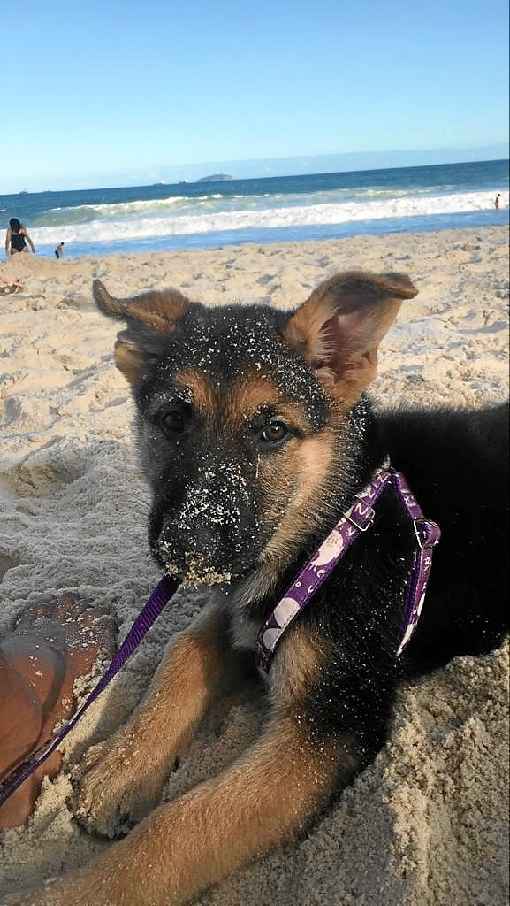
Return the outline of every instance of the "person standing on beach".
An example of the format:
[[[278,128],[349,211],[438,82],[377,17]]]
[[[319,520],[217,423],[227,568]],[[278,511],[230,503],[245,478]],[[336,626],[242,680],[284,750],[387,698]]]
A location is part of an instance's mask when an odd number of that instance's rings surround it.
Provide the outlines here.
[[[64,244],[66,244],[62,241],[56,247],[54,252],[57,259],[65,257],[64,256]]]
[[[7,258],[14,254],[26,251],[28,245],[35,255],[35,247],[24,225],[20,223],[19,218],[11,218],[6,232],[5,243],[5,253]]]
[[[495,209],[498,210],[499,210],[499,200],[501,196],[500,193],[497,193],[494,204],[495,204]]]

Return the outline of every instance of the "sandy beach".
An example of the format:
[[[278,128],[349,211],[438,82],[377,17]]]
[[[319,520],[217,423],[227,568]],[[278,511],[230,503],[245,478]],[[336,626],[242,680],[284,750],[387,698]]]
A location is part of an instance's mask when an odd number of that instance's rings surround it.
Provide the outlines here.
[[[127,384],[113,365],[112,350],[117,327],[98,313],[91,300],[91,279],[99,276],[113,294],[127,295],[149,288],[177,287],[191,298],[210,304],[262,302],[288,309],[300,304],[320,281],[339,270],[406,271],[420,290],[418,299],[403,304],[399,321],[384,342],[374,394],[379,405],[452,403],[475,407],[508,394],[508,245],[504,226],[435,233],[356,237],[346,240],[227,248],[209,251],[171,252],[62,260],[20,254],[0,266],[0,277],[23,280],[23,291],[0,299],[0,638],[23,608],[68,591],[115,614],[120,640],[159,576],[148,556],[145,521],[149,502],[130,439],[132,408]],[[377,759],[331,807],[305,838],[245,869],[198,900],[204,906],[361,906],[504,906],[508,901],[508,648],[486,657],[456,659],[448,668],[400,691],[391,739]],[[71,786],[64,771],[53,783],[46,782],[29,826],[0,837],[0,906],[2,895],[84,863],[107,844],[80,832],[65,804]],[[181,594],[115,683],[94,706],[65,744],[66,763],[73,763],[90,743],[106,736],[123,721],[142,694],[169,638],[200,608],[200,595]],[[213,713],[195,738],[188,758],[169,779],[169,798],[229,763],[254,737],[262,715],[261,699],[248,693],[224,713]]]

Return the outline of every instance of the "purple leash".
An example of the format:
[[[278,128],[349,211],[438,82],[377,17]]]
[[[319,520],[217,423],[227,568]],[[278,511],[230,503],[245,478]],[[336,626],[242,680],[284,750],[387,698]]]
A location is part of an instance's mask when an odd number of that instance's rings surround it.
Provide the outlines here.
[[[133,623],[131,629],[105,672],[95,687],[70,720],[63,725],[52,738],[16,767],[0,783],[0,807],[15,791],[53,752],[73,728],[90,706],[110,683],[139,645],[178,587],[178,581],[165,575],[157,585],[143,609]]]
[[[386,486],[391,483],[398,495],[413,525],[417,545],[407,586],[401,641],[395,656],[399,657],[412,635],[420,617],[431,567],[433,547],[438,543],[441,534],[438,524],[424,518],[421,509],[408,487],[404,476],[389,466],[384,466],[376,471],[372,480],[366,488],[356,496],[355,503],[341,518],[335,527],[301,571],[261,628],[257,638],[257,654],[259,666],[268,673],[273,655],[284,632],[297,615],[308,604],[359,535],[370,528],[375,518],[374,507]],[[0,805],[46,760],[73,728],[88,708],[109,684],[138,646],[180,584],[176,579],[164,576],[152,593],[104,675],[71,719],[63,725],[53,738],[10,772],[0,783]]]

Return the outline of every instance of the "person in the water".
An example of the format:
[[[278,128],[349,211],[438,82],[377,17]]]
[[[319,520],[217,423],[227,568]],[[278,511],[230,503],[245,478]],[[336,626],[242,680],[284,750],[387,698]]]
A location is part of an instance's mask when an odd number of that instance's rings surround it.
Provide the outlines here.
[[[29,235],[25,226],[21,224],[18,218],[11,218],[6,232],[5,243],[5,253],[7,258],[16,253],[25,252],[29,246],[31,250],[35,255],[35,247],[33,242]]]

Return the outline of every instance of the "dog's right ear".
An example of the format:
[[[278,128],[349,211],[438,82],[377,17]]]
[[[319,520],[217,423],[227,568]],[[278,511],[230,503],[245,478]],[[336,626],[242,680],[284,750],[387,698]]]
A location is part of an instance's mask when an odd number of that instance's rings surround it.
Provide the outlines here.
[[[162,340],[174,331],[177,323],[193,304],[177,290],[150,291],[125,299],[121,299],[111,296],[101,281],[96,279],[93,283],[93,293],[95,302],[99,310],[108,317],[127,322],[126,330],[120,332],[114,347],[115,364],[131,384],[135,384],[139,379],[147,362],[161,354]]]
[[[337,273],[323,282],[291,316],[285,328],[284,339],[295,349],[300,352],[332,394],[346,403],[353,404],[376,376],[378,347],[384,336],[397,316],[401,301],[414,298],[418,292],[407,275],[396,273],[374,273],[359,271]]]

